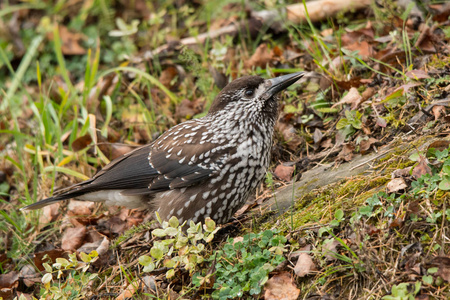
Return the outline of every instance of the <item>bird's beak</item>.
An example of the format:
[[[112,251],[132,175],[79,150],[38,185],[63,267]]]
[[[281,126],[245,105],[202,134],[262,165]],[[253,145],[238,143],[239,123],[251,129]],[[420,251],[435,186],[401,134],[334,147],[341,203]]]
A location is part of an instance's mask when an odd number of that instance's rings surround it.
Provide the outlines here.
[[[277,77],[270,79],[265,80],[266,91],[265,94],[267,98],[275,95],[288,87],[293,84],[305,75],[305,72],[296,72],[298,73],[294,73]]]

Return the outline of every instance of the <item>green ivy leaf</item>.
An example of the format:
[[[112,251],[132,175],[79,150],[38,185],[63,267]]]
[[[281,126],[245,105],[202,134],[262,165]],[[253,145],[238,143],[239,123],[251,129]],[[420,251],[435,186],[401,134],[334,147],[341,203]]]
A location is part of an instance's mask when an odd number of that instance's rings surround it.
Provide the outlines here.
[[[165,237],[166,235],[166,231],[164,229],[156,228],[158,229],[154,229],[152,232],[152,235],[156,237]]]
[[[156,247],[152,247],[150,252],[151,256],[158,260],[159,260],[163,257],[164,253],[163,253],[162,249]]]
[[[138,258],[138,262],[143,266],[148,266],[151,262],[152,264],[152,259],[151,257],[146,255],[143,255]]]

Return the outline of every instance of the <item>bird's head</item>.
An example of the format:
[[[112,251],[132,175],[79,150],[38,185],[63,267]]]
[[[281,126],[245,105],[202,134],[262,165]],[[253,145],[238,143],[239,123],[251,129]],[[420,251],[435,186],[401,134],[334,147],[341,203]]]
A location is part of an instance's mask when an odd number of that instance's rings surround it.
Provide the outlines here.
[[[264,79],[258,76],[245,76],[237,79],[228,84],[217,96],[212,104],[208,114],[212,116],[219,114],[222,115],[228,115],[232,118],[244,118],[247,120],[254,121],[263,117],[267,117],[272,120],[276,119],[278,108],[278,93],[285,89],[304,76],[305,72],[300,72],[268,79]]]

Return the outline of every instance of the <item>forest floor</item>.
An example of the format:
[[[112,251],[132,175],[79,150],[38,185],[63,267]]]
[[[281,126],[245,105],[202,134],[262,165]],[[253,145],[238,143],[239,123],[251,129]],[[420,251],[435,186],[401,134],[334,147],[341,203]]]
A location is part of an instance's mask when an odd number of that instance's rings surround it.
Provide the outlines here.
[[[444,1],[423,1],[419,7],[415,2],[359,1],[358,9],[322,18],[312,13],[299,17],[303,4],[280,4],[276,1],[177,1],[66,0],[34,2],[9,1],[0,5],[0,298],[7,299],[235,299],[450,299],[450,19],[450,5]],[[151,141],[175,124],[205,115],[214,97],[232,79],[251,74],[267,77],[307,70],[308,78],[290,87],[282,96],[280,118],[276,125],[271,167],[256,195],[226,224],[186,224],[185,231],[174,218],[155,227],[151,212],[71,200],[26,213],[18,209],[51,195],[54,190],[88,179],[111,160]],[[278,17],[269,23],[268,15]]]

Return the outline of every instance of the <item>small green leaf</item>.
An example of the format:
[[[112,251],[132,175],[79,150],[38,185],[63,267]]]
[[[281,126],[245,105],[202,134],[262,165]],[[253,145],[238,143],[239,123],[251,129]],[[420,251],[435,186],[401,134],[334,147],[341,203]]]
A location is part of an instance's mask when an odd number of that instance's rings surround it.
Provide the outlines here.
[[[429,268],[427,271],[428,274],[433,274],[437,272],[438,270],[438,268],[436,267],[432,267],[434,268]]]
[[[56,263],[60,264],[61,266],[65,268],[70,265],[70,263],[67,259],[63,258],[56,258]]]
[[[177,218],[174,216],[172,216],[169,221],[169,226],[173,228],[177,228],[179,225],[180,224],[178,218]]]
[[[141,255],[143,256],[140,256],[138,260],[140,264],[144,266],[148,266],[151,262],[152,264],[152,259],[151,257],[146,255]]]
[[[42,264],[45,270],[49,273],[51,273],[53,270],[51,266],[47,263],[44,263]]]
[[[445,191],[450,190],[450,176],[444,176],[442,180],[439,184],[438,188]]]
[[[179,232],[177,228],[171,227],[167,227],[164,231],[166,235],[171,237],[176,236]]]
[[[206,232],[211,232],[215,230],[216,226],[216,224],[211,218],[207,217],[205,220],[205,223],[203,227]]]
[[[415,152],[409,156],[409,159],[412,161],[418,161],[419,159],[420,154],[419,152]]]
[[[155,228],[152,232],[152,235],[158,237],[165,237],[166,235],[166,231],[162,229],[158,228],[156,230]]]
[[[432,285],[433,283],[433,277],[430,275],[425,275],[427,276],[423,276],[422,279],[423,282],[428,285]]]
[[[83,252],[81,252],[80,255],[82,261],[86,263],[90,262],[91,261],[91,257],[87,254]]]
[[[41,280],[43,284],[45,284],[49,283],[52,279],[52,274],[50,273],[46,273],[42,278]]]
[[[343,119],[340,119],[336,125],[336,129],[340,130],[344,128],[348,125],[349,125],[349,121],[345,118],[341,118]]]
[[[166,278],[168,279],[172,278],[175,274],[175,270],[173,269],[171,269],[167,271],[166,274]]]
[[[335,211],[335,218],[338,220],[342,220],[344,216],[344,213],[342,209],[339,209]]]
[[[156,247],[152,247],[150,252],[151,256],[158,260],[162,258],[164,254],[162,250],[161,249]]]
[[[151,261],[148,265],[144,266],[143,271],[146,272],[152,272],[155,268],[155,264],[152,262]]]

